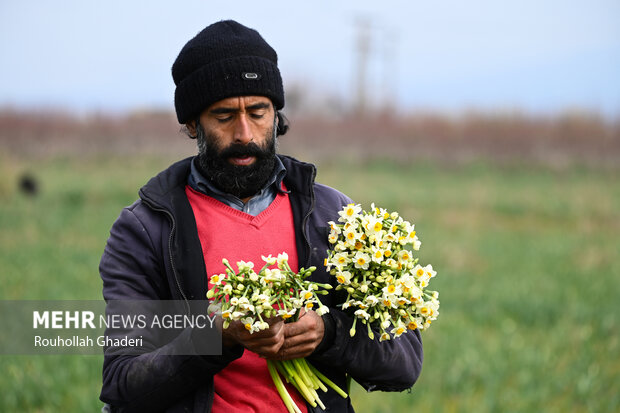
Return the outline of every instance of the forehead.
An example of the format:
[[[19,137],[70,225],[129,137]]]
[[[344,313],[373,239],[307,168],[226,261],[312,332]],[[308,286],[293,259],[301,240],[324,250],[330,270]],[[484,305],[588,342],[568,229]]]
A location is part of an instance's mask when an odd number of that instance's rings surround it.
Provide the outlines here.
[[[239,96],[237,97],[232,97],[221,100],[212,104],[207,110],[220,109],[218,108],[238,109],[249,106],[260,105],[266,104],[271,106],[271,101],[269,98],[262,96]]]

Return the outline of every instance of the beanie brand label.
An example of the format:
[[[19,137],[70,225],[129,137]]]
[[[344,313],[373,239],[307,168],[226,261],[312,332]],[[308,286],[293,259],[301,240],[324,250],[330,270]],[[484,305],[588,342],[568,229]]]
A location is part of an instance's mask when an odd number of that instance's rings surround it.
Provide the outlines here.
[[[242,74],[242,78],[249,80],[257,80],[261,78],[261,75],[257,73],[251,72],[243,72]]]

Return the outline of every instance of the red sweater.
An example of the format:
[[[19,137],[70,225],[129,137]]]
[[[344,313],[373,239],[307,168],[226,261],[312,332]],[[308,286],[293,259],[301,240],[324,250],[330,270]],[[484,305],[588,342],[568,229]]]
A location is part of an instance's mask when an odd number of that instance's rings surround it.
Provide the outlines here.
[[[237,210],[213,198],[198,192],[187,186],[186,193],[194,213],[208,276],[226,272],[221,260],[226,257],[234,268],[239,260],[254,262],[256,272],[265,264],[260,256],[276,256],[283,251],[289,255],[289,265],[294,272],[298,267],[292,212],[287,194],[279,193],[269,207],[258,215],[253,216]],[[251,351],[245,350],[243,356],[231,363],[214,376],[215,393],[212,411],[216,413],[277,412],[287,412],[267,369],[266,361]],[[306,406],[303,399],[293,387],[287,385],[288,391],[302,411],[306,413]]]

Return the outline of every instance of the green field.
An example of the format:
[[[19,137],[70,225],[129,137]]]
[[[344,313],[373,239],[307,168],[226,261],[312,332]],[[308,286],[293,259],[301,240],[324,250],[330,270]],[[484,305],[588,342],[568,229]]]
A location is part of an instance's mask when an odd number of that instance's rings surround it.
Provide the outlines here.
[[[357,412],[615,412],[620,410],[620,316],[617,296],[620,291],[620,197],[619,172],[574,168],[559,171],[530,166],[495,166],[485,163],[449,168],[425,164],[400,165],[387,161],[320,165],[319,180],[342,190],[367,207],[372,202],[400,213],[415,224],[422,243],[421,263],[432,263],[438,274],[430,288],[440,290],[441,316],[424,335],[425,362],[421,378],[410,393],[366,393],[356,385],[351,392]],[[150,176],[168,164],[168,160],[149,158],[54,159],[31,162],[0,156],[0,278],[0,299],[99,299],[101,287],[97,266],[109,229],[121,208],[134,200],[138,189]],[[99,411],[98,397],[101,379],[100,356],[0,356],[0,412]],[[14,183],[19,171],[32,170],[41,180],[41,194],[33,198],[17,193]]]

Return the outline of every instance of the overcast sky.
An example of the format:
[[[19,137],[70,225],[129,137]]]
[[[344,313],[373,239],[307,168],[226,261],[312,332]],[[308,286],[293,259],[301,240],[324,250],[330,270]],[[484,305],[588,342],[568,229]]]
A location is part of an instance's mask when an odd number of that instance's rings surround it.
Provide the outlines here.
[[[455,111],[474,108],[485,110],[519,109],[534,112],[551,112],[579,108],[620,116],[620,0],[522,0],[366,1],[318,0],[307,2],[273,0],[258,2],[131,0],[66,0],[60,1],[0,0],[0,106],[27,107],[53,106],[75,111],[110,110],[116,111],[151,107],[172,109],[174,88],[169,69],[184,43],[211,22],[231,18],[258,30],[278,52],[285,88],[301,84],[318,94],[330,94],[351,103],[356,99],[355,79],[359,72],[356,57],[357,20],[369,19],[371,27],[371,50],[368,69],[368,91],[377,102],[387,98],[401,109],[424,108]]]

